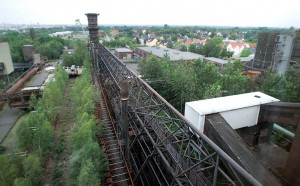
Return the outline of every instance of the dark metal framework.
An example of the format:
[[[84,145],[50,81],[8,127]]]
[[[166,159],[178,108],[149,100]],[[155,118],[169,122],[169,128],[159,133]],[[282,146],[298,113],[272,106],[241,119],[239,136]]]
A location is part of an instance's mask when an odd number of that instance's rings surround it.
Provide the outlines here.
[[[258,181],[249,174],[206,136],[198,131],[171,105],[146,83],[129,70],[127,68],[124,63],[119,60],[112,54],[101,44],[90,44],[90,54],[93,59],[93,69],[99,75],[106,92],[106,95],[111,102],[111,108],[115,116],[117,132],[121,139],[124,139],[124,134],[129,134],[129,151],[130,157],[129,163],[131,167],[135,185],[241,185],[245,184],[257,185],[261,185]],[[123,131],[122,123],[120,85],[123,82],[129,82],[128,119],[129,131]]]

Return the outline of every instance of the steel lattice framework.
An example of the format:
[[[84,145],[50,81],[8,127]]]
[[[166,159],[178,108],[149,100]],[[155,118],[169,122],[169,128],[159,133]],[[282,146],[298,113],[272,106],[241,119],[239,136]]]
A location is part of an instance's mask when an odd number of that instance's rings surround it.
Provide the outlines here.
[[[242,184],[260,185],[260,183],[249,174],[208,138],[201,133],[196,132],[195,128],[171,105],[146,83],[129,70],[127,68],[124,63],[119,60],[112,54],[101,44],[90,44],[90,54],[93,59],[93,70],[99,75],[106,92],[106,96],[110,102],[112,111],[115,116],[116,126],[120,139],[123,139],[120,97],[120,84],[125,81],[129,82],[130,92],[128,106],[129,129],[130,139],[129,147],[130,157],[129,163],[131,167],[135,185],[224,185],[244,185]]]

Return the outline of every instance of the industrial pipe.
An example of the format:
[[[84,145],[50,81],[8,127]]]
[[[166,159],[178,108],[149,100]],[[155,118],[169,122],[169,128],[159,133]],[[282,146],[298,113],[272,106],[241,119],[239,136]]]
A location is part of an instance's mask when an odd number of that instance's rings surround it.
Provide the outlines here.
[[[295,134],[280,126],[274,123],[273,126],[273,130],[277,131],[278,132],[283,134],[283,135],[291,140],[294,138]]]
[[[21,79],[7,91],[8,94],[12,94],[16,92],[15,91],[19,89],[25,82],[39,70],[39,67],[35,67],[32,69]]]

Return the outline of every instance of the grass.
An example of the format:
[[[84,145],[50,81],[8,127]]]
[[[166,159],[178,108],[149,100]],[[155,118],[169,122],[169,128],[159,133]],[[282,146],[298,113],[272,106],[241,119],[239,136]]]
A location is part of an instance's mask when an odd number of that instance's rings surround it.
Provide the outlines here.
[[[20,125],[24,120],[28,119],[29,115],[29,113],[28,113],[21,116],[20,117],[15,124],[8,134],[7,134],[5,138],[2,142],[1,145],[5,147],[6,149],[6,153],[18,152],[18,148],[17,141],[18,143],[17,134],[17,130]]]

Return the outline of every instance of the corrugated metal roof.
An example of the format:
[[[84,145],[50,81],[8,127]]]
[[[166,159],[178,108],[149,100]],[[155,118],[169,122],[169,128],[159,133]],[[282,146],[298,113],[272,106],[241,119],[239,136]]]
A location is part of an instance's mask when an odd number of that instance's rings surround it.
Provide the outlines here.
[[[225,60],[213,57],[205,57],[206,60],[211,61],[215,63],[223,64],[227,64],[228,62],[229,61]]]
[[[120,52],[131,52],[133,51],[127,48],[115,48],[115,51]]]
[[[230,96],[216,98],[197,101],[190,102],[186,102],[186,105],[188,105],[201,115],[203,115],[222,112],[232,110],[249,107],[274,102],[276,102],[281,101],[275,98],[265,94],[261,92],[250,92],[252,93],[248,93]]]
[[[189,52],[185,52],[173,49],[160,47],[140,47],[138,48],[149,53],[151,53],[156,56],[162,58],[166,56],[167,55],[169,56],[171,61],[178,61],[182,60],[186,61],[199,59],[204,57],[201,55]]]

